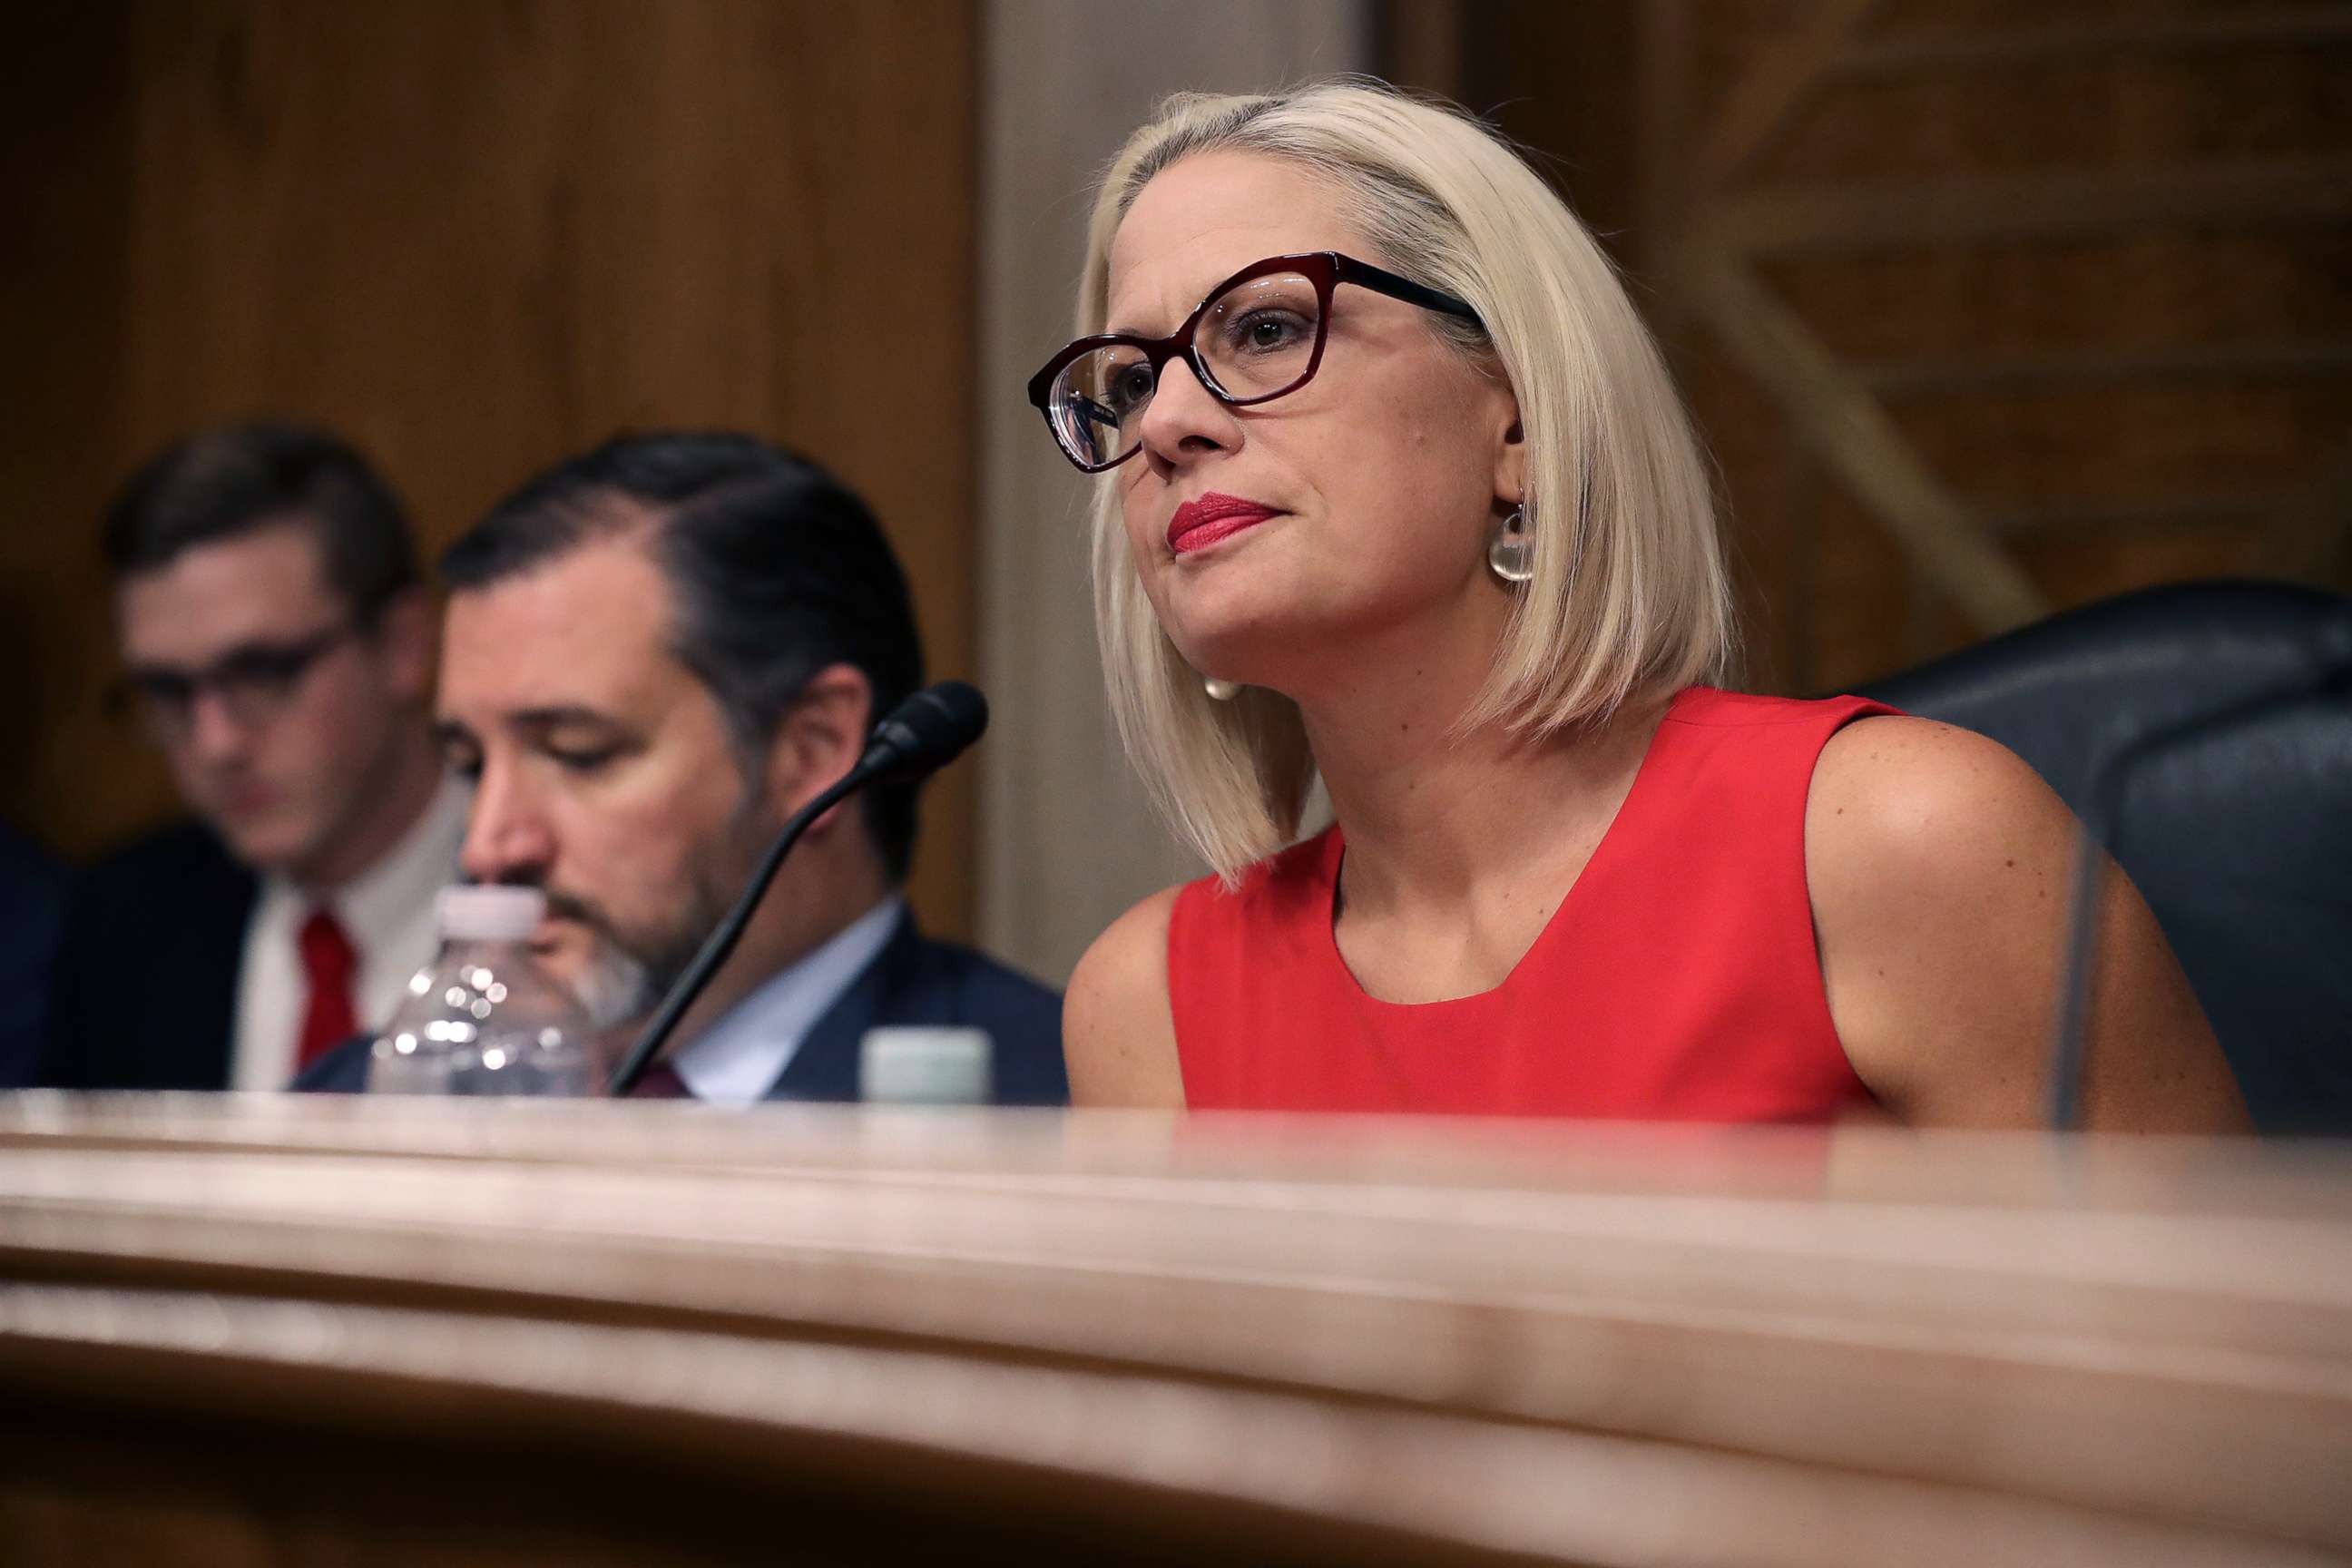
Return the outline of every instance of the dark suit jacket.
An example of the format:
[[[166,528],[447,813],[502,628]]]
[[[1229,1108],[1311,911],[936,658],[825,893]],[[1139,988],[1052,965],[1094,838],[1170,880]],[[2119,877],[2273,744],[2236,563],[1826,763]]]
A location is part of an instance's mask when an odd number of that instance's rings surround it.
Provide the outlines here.
[[[62,870],[26,837],[0,826],[0,1089],[16,1088],[33,1081],[46,1047],[55,957],[62,926],[65,879]]]
[[[56,973],[48,1049],[37,1079],[45,1085],[75,1089],[223,1089],[229,1083],[237,989],[245,931],[259,885],[207,829],[190,822],[145,837],[81,872],[71,888]]]
[[[977,1026],[992,1037],[993,1102],[1003,1105],[1062,1105],[1069,1099],[1060,1037],[1060,997],[1032,980],[969,949],[923,938],[909,917],[902,917],[885,948],[813,1028],[765,1098],[772,1100],[856,1101],[860,1046],[866,1030],[878,1026]],[[355,1037],[320,1059],[292,1085],[300,1091],[358,1092],[363,1088],[369,1041]]]

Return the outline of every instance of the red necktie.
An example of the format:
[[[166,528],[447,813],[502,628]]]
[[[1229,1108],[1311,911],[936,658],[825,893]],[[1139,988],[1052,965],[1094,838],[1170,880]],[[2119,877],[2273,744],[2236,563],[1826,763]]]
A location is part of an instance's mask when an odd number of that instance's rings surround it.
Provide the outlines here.
[[[692,1095],[680,1076],[667,1062],[656,1061],[645,1071],[629,1091],[629,1097],[644,1099],[692,1099]]]
[[[298,945],[307,984],[307,997],[295,1068],[298,1073],[330,1048],[358,1031],[352,991],[359,957],[347,933],[331,912],[322,909],[312,911],[299,932]]]

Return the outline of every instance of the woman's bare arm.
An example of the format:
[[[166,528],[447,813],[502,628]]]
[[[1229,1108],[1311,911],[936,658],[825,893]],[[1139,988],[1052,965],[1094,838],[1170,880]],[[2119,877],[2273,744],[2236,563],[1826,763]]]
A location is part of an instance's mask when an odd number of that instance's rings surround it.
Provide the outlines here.
[[[1064,1003],[1064,1047],[1075,1106],[1181,1108],[1185,1102],[1169,995],[1167,950],[1171,917],[1178,889],[1170,889],[1143,900],[1119,918],[1092,944],[1075,970]]]
[[[1951,726],[1909,718],[1874,718],[1847,727],[1822,752],[1807,808],[1806,867],[1832,1020],[1858,1074],[1885,1107],[1913,1125],[2036,1126],[2047,1117],[2048,1073],[2076,826],[2072,814],[2032,769],[1997,742]],[[2147,906],[2120,869],[2107,867],[2094,1012],[2084,1064],[2083,1123],[2093,1130],[2234,1131],[2248,1127],[2244,1102],[2197,1001]]]

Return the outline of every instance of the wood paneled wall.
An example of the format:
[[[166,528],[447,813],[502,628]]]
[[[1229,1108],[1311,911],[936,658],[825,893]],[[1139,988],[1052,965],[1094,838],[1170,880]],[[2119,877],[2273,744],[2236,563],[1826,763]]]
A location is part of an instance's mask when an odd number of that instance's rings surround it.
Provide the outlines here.
[[[2334,0],[2086,0],[2062,7],[2017,0],[1447,0],[1440,45],[1400,0],[1387,36],[1395,76],[1458,96],[1532,147],[1630,272],[1638,300],[1665,337],[1724,479],[1755,687],[1800,692],[1843,687],[1961,645],[2020,618],[2165,580],[2262,574],[2352,586],[2352,8]]]
[[[50,10],[6,65],[5,172],[15,231],[0,253],[7,419],[0,423],[8,514],[0,534],[0,649],[15,670],[0,809],[67,851],[82,851],[171,809],[168,784],[135,738],[98,712],[111,658],[108,596],[95,558],[96,519],[112,486],[146,451],[202,423],[268,410],[317,418],[357,438],[412,502],[427,551],[436,550],[527,473],[621,427],[722,426],[748,429],[824,460],[873,501],[908,564],[934,672],[969,674],[973,661],[974,8],[950,0],[399,0],[350,6],[303,0],[117,0]],[[914,881],[915,900],[935,928],[968,931],[972,904],[969,763],[934,786]]]

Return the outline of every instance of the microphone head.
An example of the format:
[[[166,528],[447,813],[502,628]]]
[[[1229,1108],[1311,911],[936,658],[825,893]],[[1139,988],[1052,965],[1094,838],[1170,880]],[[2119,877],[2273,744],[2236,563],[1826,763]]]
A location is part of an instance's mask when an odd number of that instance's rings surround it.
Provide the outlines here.
[[[932,685],[910,695],[876,726],[860,768],[882,781],[900,781],[921,776],[946,765],[981,736],[989,721],[986,699],[977,689],[964,682],[950,680]]]

